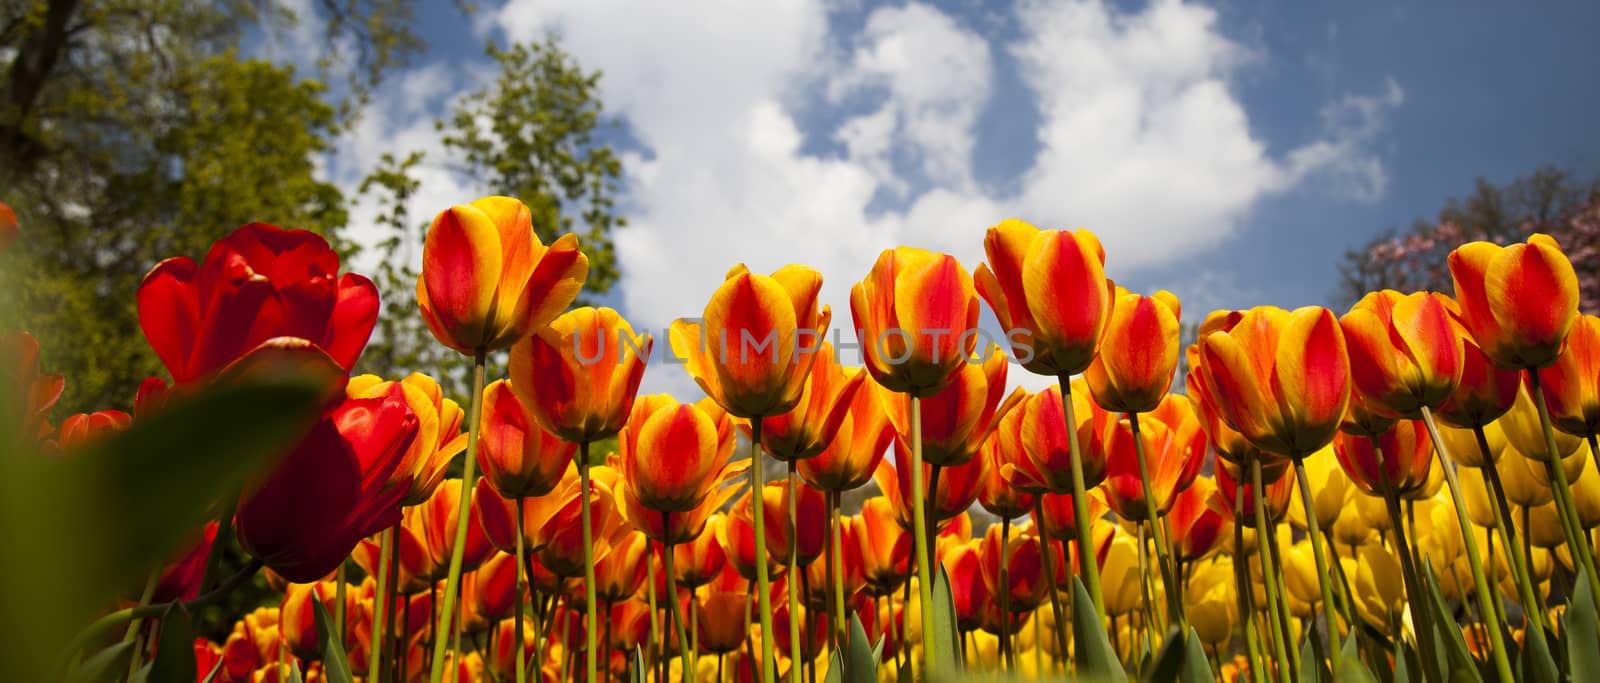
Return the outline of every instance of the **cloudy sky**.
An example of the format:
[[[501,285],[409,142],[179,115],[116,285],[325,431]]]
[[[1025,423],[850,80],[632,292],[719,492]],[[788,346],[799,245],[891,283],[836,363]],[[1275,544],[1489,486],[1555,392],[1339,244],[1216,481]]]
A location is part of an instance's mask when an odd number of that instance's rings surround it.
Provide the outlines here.
[[[1003,218],[1018,217],[1041,227],[1088,227],[1106,243],[1108,274],[1136,291],[1167,288],[1181,296],[1190,319],[1218,307],[1326,304],[1335,283],[1337,256],[1379,230],[1430,214],[1481,176],[1503,182],[1547,162],[1600,173],[1600,134],[1594,124],[1600,56],[1588,32],[1600,22],[1600,7],[1591,2],[1541,3],[1538,16],[1501,3],[1283,3],[1243,0],[1209,4],[1160,0],[1151,3],[801,0],[668,3],[597,0],[481,0],[471,17],[449,2],[423,3],[418,24],[432,48],[409,69],[394,76],[327,165],[328,175],[351,191],[382,152],[427,151],[431,159],[412,213],[423,216],[485,193],[469,179],[448,174],[432,122],[456,98],[494,75],[481,51],[486,41],[531,41],[553,31],[584,68],[601,70],[603,102],[624,126],[613,136],[625,158],[624,211],[631,225],[615,235],[624,280],[609,301],[642,328],[658,330],[675,317],[697,315],[729,266],[742,261],[758,272],[801,261],[822,270],[836,320],[848,325],[848,291],[883,248],[902,243],[952,253],[971,269],[981,259],[983,231]],[[653,373],[647,389],[679,389],[678,380]],[[373,206],[357,206],[352,224],[370,221]],[[305,54],[291,35],[279,54]]]

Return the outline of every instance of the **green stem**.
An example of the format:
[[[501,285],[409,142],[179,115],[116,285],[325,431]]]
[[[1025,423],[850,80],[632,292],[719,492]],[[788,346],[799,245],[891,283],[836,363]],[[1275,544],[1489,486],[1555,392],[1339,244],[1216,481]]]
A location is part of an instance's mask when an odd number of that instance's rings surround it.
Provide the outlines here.
[[[933,639],[934,625],[932,606],[932,587],[933,577],[929,544],[924,494],[920,398],[911,394],[910,401],[912,452],[910,479],[912,487],[915,551],[917,564],[924,662],[923,674],[925,678],[932,678],[936,673],[934,664],[937,660]]]
[[[137,671],[142,658],[142,632],[143,620],[135,618],[131,621],[124,635],[122,643],[131,642],[135,643],[131,652],[128,671],[130,680]],[[162,567],[158,566],[150,572],[145,585],[142,590],[138,605],[144,605],[150,602],[162,573]]]
[[[1172,549],[1158,510],[1149,473],[1147,449],[1139,427],[1138,413],[1131,411],[1128,415],[1135,445],[1146,513],[1155,538],[1156,559],[1164,585],[1169,624],[1174,617],[1180,628],[1180,633],[1187,634],[1188,626],[1181,600],[1181,585],[1177,582],[1172,561]],[[1161,630],[1166,631],[1166,623]]]
[[[1040,549],[1043,572],[1046,578],[1047,591],[1049,596],[1054,624],[1055,637],[1057,646],[1056,659],[1064,672],[1066,668],[1067,644],[1064,614],[1060,604],[1059,591],[1056,584],[1053,563],[1053,554],[1042,519],[1043,495],[1036,495],[1034,501],[1035,530]],[[1002,595],[1009,593],[1009,584],[1001,586]],[[1078,553],[1082,555],[1086,553],[1081,546]],[[1042,647],[1042,643],[1036,643],[1036,647]]]
[[[335,611],[333,616],[334,622],[333,626],[337,642],[343,644],[346,630],[346,600],[347,584],[345,563],[341,562],[336,571],[336,599]]]
[[[1331,530],[1324,530],[1324,536],[1329,552],[1333,574],[1333,578],[1337,578],[1339,583],[1339,591],[1340,607],[1345,623],[1354,625],[1355,615],[1351,601],[1351,586],[1342,564],[1337,545],[1332,539]],[[1348,637],[1355,637],[1353,631]]]
[[[374,680],[381,680],[380,667],[384,642],[387,632],[387,614],[390,579],[388,569],[393,549],[393,529],[386,529],[380,535],[379,561],[375,566],[376,572],[373,611],[372,631],[369,641],[367,675]]]
[[[440,631],[451,634],[457,624],[452,624],[453,610],[460,585],[466,542],[469,529],[471,495],[476,483],[476,456],[480,426],[480,415],[486,363],[486,350],[480,349],[474,354],[473,369],[473,383],[468,416],[469,433],[459,500],[457,525],[440,614]],[[440,683],[444,673],[444,655],[448,639],[435,637],[429,683]]]
[[[790,683],[799,683],[801,659],[800,625],[799,594],[805,579],[800,573],[798,562],[798,535],[799,531],[798,514],[798,503],[799,491],[796,461],[792,459],[788,462],[787,486],[788,550],[786,595],[789,615],[788,626],[790,641],[791,666],[789,672]]]
[[[585,612],[586,644],[585,653],[586,681],[596,681],[598,669],[597,652],[598,640],[597,625],[597,604],[593,556],[593,540],[589,448],[589,444],[585,442],[580,445],[580,484],[582,494],[580,500],[585,579]],[[675,596],[668,596],[669,600],[675,600]]]
[[[516,534],[515,561],[516,567],[514,609],[514,646],[511,650],[516,654],[515,673],[516,683],[526,683],[527,665],[521,649],[524,639],[524,629],[523,616],[528,577],[523,568],[525,559],[524,522],[525,499],[519,496],[515,502],[516,511],[515,530]]]
[[[1292,656],[1286,662],[1292,680],[1300,681],[1298,649],[1292,628],[1292,616],[1287,601],[1288,590],[1283,573],[1283,555],[1275,532],[1267,535],[1264,540],[1268,545],[1272,556],[1276,561],[1272,563],[1273,569],[1272,581],[1279,586],[1277,601],[1278,616],[1280,620],[1278,627],[1283,641],[1288,644],[1287,649]]]
[[[1421,668],[1425,679],[1434,683],[1438,683],[1440,677],[1436,667],[1436,660],[1431,600],[1422,585],[1407,538],[1407,534],[1397,492],[1389,477],[1381,445],[1377,437],[1370,437],[1386,507],[1391,521],[1391,529],[1407,595],[1406,606],[1412,613],[1417,645],[1422,662]],[[1401,637],[1400,631],[1397,627],[1394,632],[1396,639]]]
[[[1002,538],[998,596],[1002,618],[999,639],[999,646],[1002,664],[1006,672],[1014,675],[1016,671],[1014,657],[1011,651],[1011,632],[1012,618],[1009,601],[1010,586],[1009,577],[1009,541],[1011,521],[1009,516],[1003,516],[1001,521],[1002,527]]]
[[[1600,610],[1600,576],[1596,572],[1593,550],[1590,546],[1587,535],[1582,532],[1572,497],[1572,491],[1556,446],[1554,431],[1547,403],[1541,388],[1539,374],[1531,368],[1527,372],[1528,390],[1535,402],[1546,442],[1546,463],[1552,483],[1552,489],[1567,538],[1569,550],[1574,559],[1575,565],[1583,569],[1589,583],[1596,610]],[[1590,436],[1591,448],[1595,445],[1593,436]],[[1600,458],[1599,454],[1590,457]]]
[[[1481,605],[1488,605],[1494,598],[1489,584],[1486,579],[1472,526],[1467,516],[1467,509],[1461,492],[1457,474],[1447,448],[1439,432],[1430,409],[1423,405],[1422,416],[1440,462],[1454,505],[1458,524],[1462,533],[1478,600]],[[1502,635],[1500,620],[1495,610],[1491,608],[1483,611],[1491,643],[1491,654],[1500,680],[1507,681],[1513,680],[1510,665]]]
[[[1262,569],[1262,578],[1266,593],[1268,616],[1272,631],[1276,633],[1281,620],[1278,608],[1277,592],[1279,588],[1275,579],[1274,564],[1266,537],[1273,532],[1267,519],[1260,461],[1256,459],[1251,462],[1252,487],[1255,522],[1258,536],[1257,541],[1257,549]],[[1289,683],[1289,671],[1285,665],[1291,656],[1281,634],[1271,638],[1278,664],[1275,668],[1277,672],[1280,683]]]
[[[199,607],[216,602],[249,580],[262,568],[263,564],[260,560],[252,558],[242,570],[228,579],[211,591],[188,601],[148,604],[117,610],[98,619],[85,628],[74,640],[74,645],[67,650],[74,653],[91,638],[107,628],[134,620],[161,616],[173,605],[180,604],[188,611],[192,613]]]
[[[1063,404],[1065,428],[1068,438],[1072,496],[1080,573],[1083,577],[1086,589],[1094,604],[1094,610],[1100,614],[1104,614],[1104,599],[1090,529],[1091,521],[1088,517],[1085,482],[1078,438],[1074,404],[1071,397],[1070,377],[1063,373],[1057,377]]]
[[[756,577],[762,639],[762,681],[775,682],[776,676],[775,643],[766,547],[764,528],[763,498],[764,478],[764,457],[761,451],[761,418],[751,420],[752,465],[751,476],[751,502],[755,542]]]
[[[1233,510],[1235,511],[1234,528],[1234,556],[1232,560],[1236,586],[1236,595],[1249,662],[1249,670],[1252,683],[1261,683],[1263,658],[1254,623],[1253,586],[1248,571],[1247,558],[1242,555],[1243,537],[1246,521],[1243,514],[1244,496],[1245,486],[1236,486]]]
[[[664,657],[665,645],[662,639],[662,631],[658,616],[656,592],[655,565],[650,556],[651,550],[649,544],[653,542],[647,540],[646,556],[645,561],[647,565],[646,597],[649,614],[650,639],[653,646],[650,651],[650,664],[652,665]]]
[[[1301,499],[1307,523],[1314,559],[1317,568],[1330,653],[1340,653],[1341,649],[1335,610],[1329,608],[1333,603],[1332,585],[1328,572],[1320,527],[1312,501],[1312,495],[1307,474],[1304,467],[1303,458],[1295,458],[1293,464],[1301,491]],[[1336,655],[1330,659],[1330,671],[1337,680],[1340,669],[1340,658]]]
[[[667,599],[671,619],[674,625],[680,649],[681,666],[687,677],[692,676],[695,671],[695,654],[691,649],[686,624],[679,604],[677,583],[674,566],[674,543],[669,541],[665,545],[663,556],[665,577],[667,584]],[[670,523],[671,513],[663,512],[663,528],[668,530],[668,539],[672,528]]]
[[[1515,531],[1507,499],[1495,465],[1491,458],[1491,452],[1483,426],[1473,428],[1486,465],[1479,469],[1493,508],[1495,524],[1523,605],[1527,624],[1538,624],[1541,628],[1529,629],[1528,635],[1541,643],[1545,643],[1544,618],[1533,609],[1539,602],[1524,555],[1518,551]]]
[[[829,580],[834,595],[834,632],[836,636],[835,648],[841,647],[846,644],[847,637],[849,632],[846,625],[844,608],[845,600],[843,583],[844,583],[841,509],[842,503],[840,491],[829,492],[832,521],[830,568],[831,572]]]

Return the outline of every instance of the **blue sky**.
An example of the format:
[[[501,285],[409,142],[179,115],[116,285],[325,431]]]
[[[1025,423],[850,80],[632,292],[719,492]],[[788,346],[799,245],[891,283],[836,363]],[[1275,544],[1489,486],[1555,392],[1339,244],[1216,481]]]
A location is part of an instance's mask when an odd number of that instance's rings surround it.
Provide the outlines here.
[[[1138,292],[1168,287],[1184,299],[1186,316],[1265,303],[1289,307],[1329,302],[1340,254],[1379,230],[1434,213],[1449,196],[1465,194],[1479,175],[1502,182],[1549,162],[1600,174],[1600,134],[1594,125],[1600,52],[1588,34],[1600,21],[1596,3],[1539,3],[1537,13],[1498,3],[1083,2],[873,2],[865,0],[664,3],[552,0],[483,0],[470,18],[449,2],[423,3],[417,25],[432,47],[409,70],[391,76],[374,106],[328,161],[329,176],[352,187],[380,152],[422,150],[443,159],[431,122],[454,98],[493,77],[481,51],[485,40],[532,40],[553,30],[585,68],[602,69],[605,106],[624,121],[625,208],[633,225],[616,236],[625,279],[610,301],[639,325],[657,330],[673,317],[697,314],[727,268],[740,260],[763,272],[797,260],[824,271],[824,298],[847,325],[847,291],[883,247],[906,244],[955,253],[970,269],[981,259],[984,228],[1012,216],[1046,227],[1088,227],[1107,243],[1109,275]],[[472,180],[427,168],[413,213],[424,216],[483,193]],[[279,54],[303,55],[316,41],[291,39]],[[359,226],[371,208],[357,205],[352,221]]]

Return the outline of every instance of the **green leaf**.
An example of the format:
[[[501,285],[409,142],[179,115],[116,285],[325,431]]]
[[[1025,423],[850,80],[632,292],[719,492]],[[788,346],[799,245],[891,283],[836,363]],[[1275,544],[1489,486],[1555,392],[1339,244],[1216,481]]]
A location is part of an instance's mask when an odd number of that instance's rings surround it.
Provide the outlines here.
[[[1411,678],[1410,671],[1410,658],[1408,655],[1409,648],[1405,647],[1402,641],[1397,641],[1395,649],[1395,666],[1393,674],[1393,679],[1394,683],[1410,683]]]
[[[1445,617],[1451,613],[1446,606],[1430,561],[1423,560],[1423,578],[1430,595],[1431,606],[1434,611],[1434,630],[1439,636],[1436,640],[1444,647],[1449,680],[1476,683],[1483,683],[1476,661],[1472,656],[1460,629],[1454,627],[1456,621]]]
[[[315,624],[322,642],[322,650],[323,678],[330,683],[353,683],[354,678],[350,670],[346,654],[333,626],[333,619],[328,615],[322,600],[314,598],[311,601],[313,605]]]
[[[1355,637],[1345,638],[1340,654],[1339,675],[1334,677],[1334,683],[1378,683],[1376,678],[1361,659]]]
[[[224,661],[220,656],[210,671],[200,683],[213,683],[216,679],[223,667]]]
[[[933,632],[930,637],[929,643],[936,643],[935,647],[928,649],[937,659],[931,664],[935,672],[953,672],[957,670],[960,647],[960,635],[948,577],[940,563],[932,585],[933,608]]]
[[[197,668],[194,651],[195,636],[191,616],[181,603],[176,603],[166,610],[160,620],[160,637],[154,659],[150,666],[148,680],[154,683],[188,683],[197,680]]]
[[[1526,681],[1548,681],[1559,680],[1561,676],[1556,662],[1549,649],[1549,645],[1546,639],[1526,637],[1517,657],[1521,673]],[[1543,629],[1540,623],[1531,623],[1529,627]],[[1515,643],[1506,643],[1507,647],[1511,647]],[[1546,638],[1550,637],[1548,631],[1545,631]]]
[[[1195,630],[1191,627],[1186,640],[1185,654],[1180,676],[1181,683],[1210,683],[1216,679],[1214,672],[1210,669],[1210,664],[1202,643]]]
[[[646,683],[648,672],[645,665],[641,647],[636,644],[632,657],[632,662],[629,679],[630,683]]]
[[[128,429],[68,458],[48,458],[34,452],[13,453],[14,440],[0,437],[0,546],[7,550],[0,554],[0,605],[0,660],[8,663],[7,679],[16,680],[56,680],[72,636],[152,568],[165,563],[188,537],[215,515],[215,502],[241,487],[248,477],[273,463],[315,418],[323,386],[302,373],[286,369],[216,385],[138,421]]]
[[[299,666],[298,660],[291,660],[288,678],[288,683],[305,683],[301,670]]]
[[[1074,575],[1073,580],[1074,596],[1072,614],[1074,641],[1074,657],[1078,676],[1097,676],[1109,678],[1124,675],[1122,665],[1108,638],[1108,631],[1097,609],[1081,609],[1080,606],[1092,607],[1093,603],[1079,578]]]
[[[839,657],[841,651],[835,650],[835,658],[840,666],[841,674],[840,683],[877,683],[877,664],[880,660],[882,641],[875,647],[869,645],[864,628],[856,614],[851,612],[849,629],[849,642],[843,650],[843,659]],[[834,670],[830,664],[829,676],[832,680]]]
[[[1600,625],[1597,620],[1591,588],[1585,571],[1580,568],[1573,593],[1564,616],[1563,638],[1568,644],[1567,651],[1570,674],[1573,681],[1600,681],[1600,650],[1593,645],[1600,642]]]
[[[110,683],[119,679],[128,668],[134,645],[133,641],[123,641],[98,652],[86,659],[67,679],[71,683]]]
[[[1299,654],[1298,665],[1301,681],[1317,682],[1321,680],[1321,660],[1316,654],[1312,641],[1317,635],[1313,631],[1303,644]]]
[[[1186,640],[1174,625],[1165,637],[1158,651],[1154,656],[1152,664],[1145,668],[1145,673],[1140,680],[1144,683],[1174,683],[1178,681],[1186,650]]]

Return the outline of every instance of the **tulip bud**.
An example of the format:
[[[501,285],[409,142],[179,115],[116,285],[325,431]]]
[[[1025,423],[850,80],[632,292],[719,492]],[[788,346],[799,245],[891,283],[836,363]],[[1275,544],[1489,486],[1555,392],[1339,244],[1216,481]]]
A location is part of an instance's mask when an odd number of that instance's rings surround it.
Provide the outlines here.
[[[942,392],[973,355],[978,337],[970,332],[977,329],[979,309],[972,278],[954,257],[909,247],[900,247],[882,252],[867,277],[852,288],[851,309],[855,326],[862,336],[862,350],[868,371],[888,391],[926,398]]]
[[[1501,246],[1487,242],[1472,242],[1451,251],[1448,261],[1463,322],[1488,357],[1502,369],[1544,368],[1555,362],[1578,315],[1578,281],[1572,265],[1553,238],[1536,232],[1523,244]]]
[[[1201,340],[1201,367],[1205,377],[1204,386],[1209,402],[1225,422],[1261,450],[1302,458],[1325,446],[1335,435],[1350,399],[1350,372],[1344,337],[1331,311],[1311,306],[1291,312],[1272,307],[1257,307],[1246,312],[1237,324],[1227,331],[1216,331]]]
[[[1420,417],[1420,409],[1437,406],[1449,397],[1460,381],[1463,362],[1462,344],[1454,332],[1448,310],[1442,301],[1444,296],[1423,292],[1404,295],[1391,289],[1366,294],[1339,322],[1348,346],[1353,387],[1369,403],[1385,411],[1408,417]]]
[[[1119,292],[1101,342],[1101,351],[1083,374],[1096,404],[1111,412],[1149,412],[1161,403],[1171,385],[1180,350],[1179,329],[1180,306],[1176,297],[1163,289],[1151,297]]]
[[[1058,230],[1042,231],[1024,222],[1010,218],[989,229],[985,238],[986,263],[979,265],[975,277],[977,289],[995,313],[1020,363],[1032,373],[1059,377],[1082,373],[1095,357],[1113,308],[1112,295],[1114,287],[1104,275],[1105,251],[1097,238],[1087,230],[1072,232]]]
[[[651,335],[635,336],[633,328],[612,309],[579,308],[561,315],[542,330],[512,346],[508,369],[515,395],[543,428],[569,442],[588,443],[618,434],[627,420],[653,345]]]

